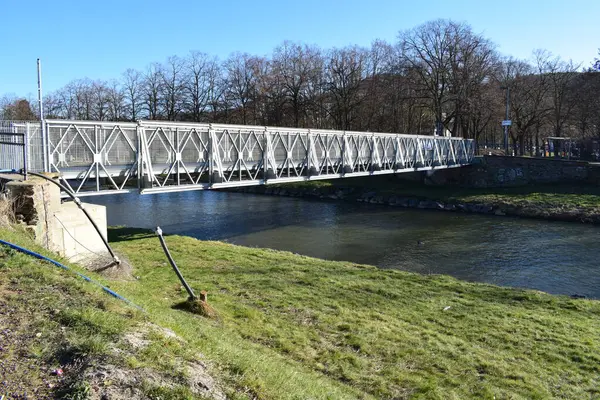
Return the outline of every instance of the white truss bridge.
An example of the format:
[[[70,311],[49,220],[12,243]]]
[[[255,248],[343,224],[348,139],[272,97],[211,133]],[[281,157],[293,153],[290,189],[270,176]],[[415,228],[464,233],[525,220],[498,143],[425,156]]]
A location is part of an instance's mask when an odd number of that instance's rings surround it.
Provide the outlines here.
[[[153,121],[140,121],[136,123],[57,120],[45,120],[42,124],[35,122],[15,123],[7,126],[26,133],[28,148],[28,166],[30,170],[58,173],[63,181],[79,195],[108,194],[136,191],[148,193],[222,188],[399,173],[459,167],[471,163],[474,156],[474,142],[463,138],[310,129]],[[6,157],[0,146],[0,159]]]

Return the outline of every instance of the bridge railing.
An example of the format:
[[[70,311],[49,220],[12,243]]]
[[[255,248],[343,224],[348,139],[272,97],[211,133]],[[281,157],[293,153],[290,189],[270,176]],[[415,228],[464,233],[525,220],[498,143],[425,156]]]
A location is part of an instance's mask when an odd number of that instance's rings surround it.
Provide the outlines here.
[[[60,173],[65,183],[77,192],[107,193],[134,190],[149,192],[188,189],[213,188],[262,184],[269,182],[285,182],[395,173],[458,166],[470,163],[474,155],[474,141],[456,138],[379,133],[237,125],[152,121],[140,121],[136,123],[95,121],[45,120],[44,138],[39,123],[25,123],[24,129],[30,129],[30,162],[33,170],[40,170],[47,161],[47,171]],[[41,146],[45,139],[46,146]]]
[[[41,123],[38,121],[14,121],[0,120],[0,134],[5,133],[0,141],[7,142],[20,143],[24,140],[26,145],[27,153],[26,151],[27,170],[36,172],[40,172],[44,171],[43,157],[44,149],[42,144]],[[0,170],[9,169],[18,169],[23,168],[24,164],[22,151],[13,145],[7,144],[0,144]]]

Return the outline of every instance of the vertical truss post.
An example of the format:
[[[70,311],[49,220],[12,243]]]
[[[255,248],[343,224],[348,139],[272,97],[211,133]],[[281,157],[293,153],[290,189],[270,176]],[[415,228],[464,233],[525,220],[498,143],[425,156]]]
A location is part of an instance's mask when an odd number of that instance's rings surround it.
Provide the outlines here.
[[[398,135],[395,135],[394,140],[394,161],[393,170],[396,171],[404,168],[403,164],[401,169],[400,167],[401,159],[400,143],[400,140]]]
[[[348,142],[348,138],[346,133],[344,130],[343,136],[342,159],[342,174],[344,175],[348,173],[352,173],[353,170],[352,167],[351,150]]]
[[[449,151],[452,158],[453,159],[448,161],[448,165],[456,165],[456,157],[454,147],[454,140],[450,139],[449,139],[448,143],[449,147]]]
[[[215,130],[213,129],[212,124],[209,124],[209,147],[210,155],[209,170],[210,174],[209,181],[211,185],[215,183],[219,183],[223,182],[223,171],[221,159],[219,149],[219,143],[216,136]]]
[[[209,162],[208,171],[208,179],[209,185],[212,185],[213,181],[214,166],[213,157],[212,152],[213,154],[213,133],[212,124],[209,124],[208,135],[208,164]]]
[[[464,139],[461,142],[462,152],[462,156],[460,160],[460,163],[463,164],[466,162],[464,161],[468,161],[468,156],[467,154],[466,143]]]
[[[238,133],[238,148],[237,155],[238,161],[237,159],[238,167],[238,180],[241,181],[242,179],[242,171],[243,153],[243,149],[242,134],[241,129]]]
[[[471,163],[475,154],[475,144],[474,140],[470,139],[466,139],[466,140],[469,144],[469,151],[467,157],[467,162],[470,163]]]
[[[415,159],[414,168],[420,168],[424,167],[424,159],[422,151],[422,145],[419,136],[417,136],[415,140],[416,145],[415,148],[415,153],[414,155]]]
[[[378,148],[377,141],[375,137],[375,134],[371,134],[371,151],[370,155],[371,171],[380,171],[381,169],[381,161]]]
[[[98,129],[98,125],[94,125],[94,156],[93,154],[95,166],[96,190],[100,192],[99,170],[99,163],[101,162],[100,157],[101,156],[98,152],[98,136],[99,134]]]
[[[442,160],[438,144],[438,138],[434,136],[433,140],[434,150],[434,154],[432,162],[432,167],[438,167],[442,165]]]
[[[269,143],[267,127],[265,127],[263,131],[263,139],[262,154],[262,158],[261,163],[262,161],[263,175],[263,180],[266,182],[268,174],[268,150],[267,148]]]
[[[29,157],[30,147],[29,149],[30,141],[30,135],[31,137],[30,128],[30,123],[26,123],[26,130],[25,135],[23,139],[23,145],[24,147],[23,151],[23,155],[24,175],[26,181],[27,179],[27,173],[31,168]]]
[[[139,150],[140,154],[140,175],[142,180],[141,185],[142,188],[151,188],[155,179],[151,160],[151,156],[148,145],[148,141],[146,135],[145,128],[140,125],[138,127],[138,131],[140,146]]]
[[[264,132],[263,161],[263,165],[264,169],[263,172],[265,181],[276,178],[276,167],[273,148],[271,134],[268,129],[268,127],[265,127]]]
[[[370,140],[370,146],[369,161],[371,173],[374,170],[373,165],[374,167],[373,158],[374,149],[375,145],[374,140],[374,135],[371,135]]]
[[[306,173],[307,177],[311,176],[310,170],[311,166],[310,153],[310,144],[311,138],[310,129],[311,128],[307,129],[306,152]]]
[[[42,167],[44,172],[50,172],[51,164],[50,160],[51,154],[50,148],[51,146],[49,139],[49,127],[46,122],[46,121],[42,119],[40,125],[41,125],[41,129],[40,133],[42,141]]]
[[[319,175],[319,171],[316,169],[319,165],[316,153],[314,141],[314,137],[312,131],[308,128],[308,141],[307,158],[308,172],[308,176],[312,176]]]
[[[174,147],[173,145],[175,152],[175,161],[174,159],[175,165],[176,183],[179,187],[180,183],[180,164],[181,156],[179,144],[179,128],[175,128],[174,135]]]
[[[137,145],[135,154],[136,158],[137,182],[138,191],[141,191],[142,187],[143,187],[142,182],[143,177],[142,164],[142,152],[141,135],[140,130],[143,129],[138,121],[136,128],[136,133]]]

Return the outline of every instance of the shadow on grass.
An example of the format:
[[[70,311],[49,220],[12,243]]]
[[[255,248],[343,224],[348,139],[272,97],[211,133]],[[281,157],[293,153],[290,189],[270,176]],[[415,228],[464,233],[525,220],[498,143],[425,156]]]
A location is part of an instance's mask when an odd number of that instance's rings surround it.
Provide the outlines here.
[[[147,238],[157,237],[152,230],[141,228],[115,227],[108,227],[108,241],[112,243],[112,242],[116,242],[136,240]]]

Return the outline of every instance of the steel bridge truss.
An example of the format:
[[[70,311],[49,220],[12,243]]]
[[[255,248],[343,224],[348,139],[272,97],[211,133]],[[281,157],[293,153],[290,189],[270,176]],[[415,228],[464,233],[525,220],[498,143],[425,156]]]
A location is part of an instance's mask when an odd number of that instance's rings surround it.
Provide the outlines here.
[[[231,125],[142,121],[135,123],[47,120],[44,129],[48,144],[42,162],[45,171],[59,173],[63,181],[78,194],[106,194],[138,190],[142,193],[149,193],[231,187],[408,172],[457,167],[471,163],[474,153],[474,141],[460,138],[360,132]]]

